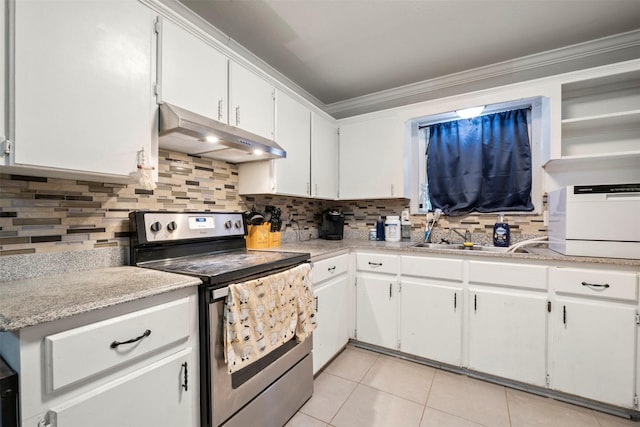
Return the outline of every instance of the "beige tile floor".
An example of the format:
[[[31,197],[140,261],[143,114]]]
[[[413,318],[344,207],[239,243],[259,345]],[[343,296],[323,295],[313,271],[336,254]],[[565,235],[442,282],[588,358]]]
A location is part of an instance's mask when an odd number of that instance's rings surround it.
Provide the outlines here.
[[[534,395],[396,358],[349,346],[315,378],[313,396],[288,423],[286,427],[478,427],[535,427],[542,426],[565,427],[640,427],[639,423],[577,406]]]

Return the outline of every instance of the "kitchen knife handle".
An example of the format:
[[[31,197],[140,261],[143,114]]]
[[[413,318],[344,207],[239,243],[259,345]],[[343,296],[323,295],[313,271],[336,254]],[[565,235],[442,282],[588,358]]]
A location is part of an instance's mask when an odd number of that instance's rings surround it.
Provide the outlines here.
[[[150,336],[151,332],[148,328],[147,330],[145,330],[143,334],[135,338],[130,339],[126,341],[118,342],[120,341],[114,341],[110,344],[110,348],[114,349],[123,344],[129,344],[134,343],[141,340],[146,337]]]

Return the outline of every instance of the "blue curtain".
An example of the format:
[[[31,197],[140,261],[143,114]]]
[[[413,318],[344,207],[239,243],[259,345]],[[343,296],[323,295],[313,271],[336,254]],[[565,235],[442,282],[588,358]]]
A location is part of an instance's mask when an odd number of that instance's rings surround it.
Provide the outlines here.
[[[429,126],[429,138],[427,152],[427,175],[430,198],[433,209],[440,208],[446,215],[462,215],[470,212],[533,211],[531,199],[531,154],[527,126],[527,109],[521,109],[487,115],[469,119],[440,123]]]

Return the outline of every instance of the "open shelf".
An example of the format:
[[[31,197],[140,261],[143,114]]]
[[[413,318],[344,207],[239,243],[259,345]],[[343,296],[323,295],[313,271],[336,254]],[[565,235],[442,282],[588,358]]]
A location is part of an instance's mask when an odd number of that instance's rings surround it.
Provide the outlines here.
[[[573,82],[562,85],[561,159],[572,162],[581,161],[592,158],[609,159],[621,158],[640,152],[640,70]]]

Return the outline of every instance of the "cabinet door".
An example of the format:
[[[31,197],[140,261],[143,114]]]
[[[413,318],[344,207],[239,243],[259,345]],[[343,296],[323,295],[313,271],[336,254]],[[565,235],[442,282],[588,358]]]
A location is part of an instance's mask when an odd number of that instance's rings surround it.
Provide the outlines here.
[[[490,291],[471,289],[469,296],[469,338],[468,365],[470,369],[543,387],[546,383],[547,304],[546,296],[504,291]]]
[[[228,62],[227,57],[205,42],[167,19],[161,19],[159,68],[160,88],[158,101],[170,103],[204,116],[227,123]]]
[[[334,120],[328,119],[313,111],[311,126],[311,171],[312,197],[327,199],[336,199],[338,196],[338,166],[339,162],[337,126]]]
[[[277,193],[287,195],[310,196],[310,119],[310,110],[306,107],[283,92],[278,90],[276,102],[276,142],[285,149],[288,156],[284,159],[272,160],[275,164]]]
[[[401,351],[418,356],[458,366],[461,366],[462,340],[462,309],[461,288],[457,288],[435,284],[425,279],[403,279],[401,285],[400,321]]]
[[[57,417],[57,425],[65,427],[111,427],[115,426],[124,427],[192,426],[199,425],[193,418],[192,407],[195,403],[194,396],[198,389],[197,383],[198,379],[189,375],[189,368],[194,367],[192,349],[188,348],[114,382],[98,388],[80,398],[52,408],[48,415]]]
[[[137,152],[144,147],[148,160],[155,151],[151,147],[152,125],[152,49],[154,45],[153,16],[150,10],[137,1],[122,1],[96,0],[55,2],[15,1],[15,143],[14,164],[126,176],[137,169]]]
[[[636,306],[603,302],[564,298],[558,298],[552,312],[552,336],[550,352],[550,381],[553,389],[628,408],[633,408],[636,328],[635,320]]]
[[[316,299],[317,315],[316,313],[317,326],[313,334],[313,370],[315,374],[334,356],[348,343],[348,300],[347,275],[342,276],[331,280],[327,283],[314,290]]]
[[[382,276],[378,277],[370,275],[357,275],[356,318],[357,340],[368,343],[388,348],[397,349],[398,345],[397,334],[397,284],[396,279]]]
[[[256,74],[239,64],[229,61],[229,124],[272,140],[274,139],[274,122],[275,118],[274,87]]]
[[[364,199],[380,197],[403,197],[404,149],[404,127],[402,122],[396,115],[353,122],[346,122],[340,123],[339,149],[340,161],[339,173],[340,179],[339,199]]]

